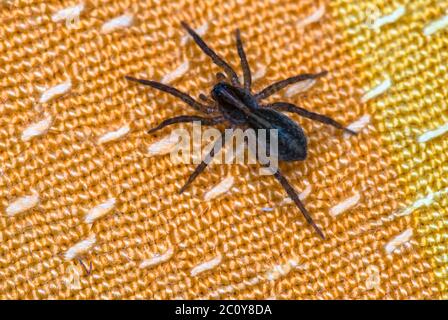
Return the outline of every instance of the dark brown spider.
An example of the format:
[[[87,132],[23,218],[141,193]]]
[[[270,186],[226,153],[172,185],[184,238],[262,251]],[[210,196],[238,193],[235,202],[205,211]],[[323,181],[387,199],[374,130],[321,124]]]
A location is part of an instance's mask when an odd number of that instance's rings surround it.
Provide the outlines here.
[[[222,123],[229,124],[233,128],[238,127],[251,128],[255,130],[262,129],[278,129],[278,159],[285,161],[297,161],[304,160],[307,155],[307,138],[300,126],[279,111],[295,113],[303,117],[333,126],[353,134],[357,134],[346,128],[336,121],[326,116],[312,112],[286,102],[278,102],[262,105],[261,101],[289,85],[309,79],[316,79],[327,74],[327,70],[316,74],[302,74],[275,83],[256,93],[251,92],[251,71],[243,47],[239,30],[236,30],[236,42],[244,77],[244,85],[242,85],[236,73],[231,66],[213,51],[192,28],[182,21],[182,25],[187,31],[204,53],[212,59],[214,63],[223,69],[227,76],[221,73],[217,74],[218,83],[214,86],[211,92],[211,99],[202,94],[198,97],[203,101],[197,101],[187,94],[180,91],[173,87],[154,81],[134,78],[127,75],[125,79],[149,86],[177,97],[196,110],[212,116],[206,117],[184,115],[166,119],[156,127],[147,132],[152,133],[172,124],[197,121],[204,125],[213,125]],[[325,238],[322,232],[314,222],[303,204],[300,200],[297,193],[278,169],[274,175],[300,210],[309,224],[312,225],[321,238]],[[223,145],[224,137],[224,132],[206,158],[196,168],[179,192],[182,193],[207,166]]]

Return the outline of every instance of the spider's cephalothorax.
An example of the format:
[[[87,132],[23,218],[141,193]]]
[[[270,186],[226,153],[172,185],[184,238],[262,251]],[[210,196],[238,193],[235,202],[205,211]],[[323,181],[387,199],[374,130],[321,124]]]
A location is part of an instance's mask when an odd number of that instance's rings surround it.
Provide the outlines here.
[[[275,83],[256,93],[251,92],[251,74],[242,43],[239,30],[236,31],[237,48],[243,70],[244,84],[242,85],[236,73],[230,65],[226,62],[211,49],[207,45],[197,33],[182,21],[182,25],[206,55],[210,57],[214,63],[221,67],[228,77],[221,73],[217,74],[218,83],[214,86],[211,92],[212,100],[202,94],[198,97],[203,101],[197,101],[187,94],[172,87],[159,82],[135,78],[127,76],[126,79],[150,86],[179,98],[196,110],[211,115],[207,117],[181,115],[165,120],[156,127],[148,131],[150,134],[171,124],[198,121],[203,125],[211,125],[224,123],[233,128],[239,127],[256,129],[277,129],[278,135],[278,160],[289,161],[305,160],[307,153],[307,139],[302,129],[299,125],[279,111],[295,113],[301,116],[342,129],[352,134],[356,134],[329,117],[309,111],[286,102],[277,102],[270,104],[261,104],[262,100],[291,84],[310,79],[315,79],[327,75],[326,71],[314,74],[302,74]],[[278,169],[273,175],[281,184],[289,196],[299,208],[309,224],[313,226],[321,238],[325,238],[323,233],[314,222],[293,188]],[[207,166],[210,161],[201,161],[180,191],[181,194]],[[212,148],[208,156],[210,160],[223,144],[224,132],[220,140],[215,143],[218,148]]]

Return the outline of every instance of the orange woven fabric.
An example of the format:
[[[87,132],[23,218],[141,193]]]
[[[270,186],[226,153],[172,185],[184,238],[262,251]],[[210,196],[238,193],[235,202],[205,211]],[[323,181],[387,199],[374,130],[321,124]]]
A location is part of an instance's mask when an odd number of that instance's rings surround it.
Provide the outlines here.
[[[0,22],[0,299],[209,299],[213,298],[288,299],[439,299],[448,297],[448,235],[447,122],[447,3],[433,0],[395,1],[292,1],[280,0],[140,1],[136,0],[44,1],[3,1]],[[172,96],[125,81],[125,74],[154,80],[169,79],[172,85],[195,96],[211,91],[218,69],[185,34],[179,23],[185,20],[202,34],[206,42],[240,71],[233,30],[239,27],[258,90],[277,80],[302,73],[329,70],[329,76],[294,91],[283,90],[269,101],[288,101],[331,117],[361,132],[349,138],[334,128],[291,115],[305,129],[310,141],[307,161],[281,164],[282,172],[303,196],[306,207],[327,237],[322,241],[307,224],[294,204],[285,201],[285,192],[272,177],[259,175],[251,166],[213,165],[182,195],[177,194],[195,166],[173,163],[158,142],[169,137],[170,128],[149,136],[145,131],[170,116],[195,113]],[[224,181],[224,191],[210,196],[210,190]],[[83,267],[93,266],[89,275]]]

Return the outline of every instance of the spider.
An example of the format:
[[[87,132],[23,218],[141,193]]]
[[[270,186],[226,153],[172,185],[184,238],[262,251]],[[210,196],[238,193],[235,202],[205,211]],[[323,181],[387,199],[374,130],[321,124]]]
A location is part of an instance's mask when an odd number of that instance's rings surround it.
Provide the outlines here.
[[[243,46],[239,29],[236,30],[236,45],[243,72],[244,83],[242,84],[233,68],[207,45],[201,37],[186,22],[181,22],[182,25],[200,48],[215,64],[222,68],[226,75],[218,71],[216,75],[218,82],[211,90],[211,99],[203,94],[198,95],[201,102],[194,99],[189,95],[171,86],[159,82],[126,76],[125,79],[149,86],[177,97],[197,111],[207,114],[208,117],[189,115],[182,115],[164,120],[157,126],[147,132],[152,133],[172,124],[191,122],[197,121],[204,125],[230,124],[232,128],[239,127],[251,128],[255,130],[262,129],[278,129],[278,159],[284,161],[302,161],[306,159],[307,153],[307,138],[301,127],[281,112],[295,113],[303,117],[341,129],[351,134],[357,134],[333,119],[324,115],[312,112],[287,102],[276,102],[264,105],[262,101],[280,90],[292,84],[310,79],[317,79],[326,75],[328,71],[312,74],[300,74],[272,84],[258,92],[253,93],[251,87],[252,82],[250,69]],[[316,224],[299,198],[297,193],[278,168],[273,174],[289,196],[300,210],[308,223],[312,226],[321,238],[325,239],[324,234]],[[181,194],[207,166],[211,159],[219,152],[224,140],[224,132],[206,158],[195,169],[179,192]]]

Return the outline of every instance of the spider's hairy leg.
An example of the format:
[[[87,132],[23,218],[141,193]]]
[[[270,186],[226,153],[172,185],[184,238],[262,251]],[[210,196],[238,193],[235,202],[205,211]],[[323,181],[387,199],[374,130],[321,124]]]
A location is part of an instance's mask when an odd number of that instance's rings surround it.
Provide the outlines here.
[[[244,49],[241,38],[240,30],[238,28],[236,31],[236,36],[237,50],[241,61],[241,65],[243,70],[244,82],[244,88],[249,91],[251,90],[251,83],[252,81],[250,68]]]
[[[322,72],[314,74],[303,74],[285,79],[274,83],[268,86],[256,94],[255,97],[258,101],[264,99],[268,97],[289,85],[299,82],[311,79],[316,79],[324,76],[329,72],[325,71],[322,71]]]
[[[236,73],[228,63],[226,62],[208,46],[198,34],[186,23],[182,21],[181,23],[182,25],[205,54],[209,56],[215,64],[221,67],[227,74],[231,79],[233,85],[239,86],[240,84],[238,77]]]
[[[217,80],[219,81],[223,81],[227,79],[225,75],[223,73],[219,72],[217,72],[216,75]]]
[[[192,107],[196,110],[206,113],[212,113],[214,110],[208,106],[201,103],[197,101],[187,94],[175,88],[159,82],[150,80],[140,79],[135,78],[130,76],[124,76],[127,80],[139,83],[156,89],[170,94],[180,99]]]
[[[216,141],[209,153],[203,161],[196,167],[194,171],[190,176],[187,181],[184,185],[179,191],[179,194],[182,194],[186,189],[196,178],[199,174],[203,172],[208,165],[212,160],[215,155],[218,154],[221,149],[225,143],[225,133],[223,132],[219,140]]]
[[[200,93],[199,96],[198,96],[201,101],[205,102],[209,105],[214,105],[215,103],[215,102],[204,94],[202,93]]]
[[[183,123],[198,121],[203,125],[212,125],[222,123],[225,119],[222,117],[207,118],[198,116],[194,116],[182,115],[183,116],[178,116],[164,120],[157,126],[147,131],[147,133],[153,133],[172,124]]]
[[[311,225],[322,239],[326,239],[323,233],[320,229],[315,223],[311,217],[309,213],[301,201],[300,201],[299,197],[297,193],[287,180],[281,173],[278,169],[274,175],[274,176],[280,183],[283,187],[287,193],[289,197],[293,200],[296,205],[300,210],[308,223]]]
[[[266,105],[265,107],[276,110],[281,111],[295,113],[303,117],[335,127],[335,128],[343,130],[353,135],[358,133],[345,127],[341,124],[335,120],[327,116],[309,111],[303,108],[301,108],[293,104],[284,102],[276,102],[271,104]]]

